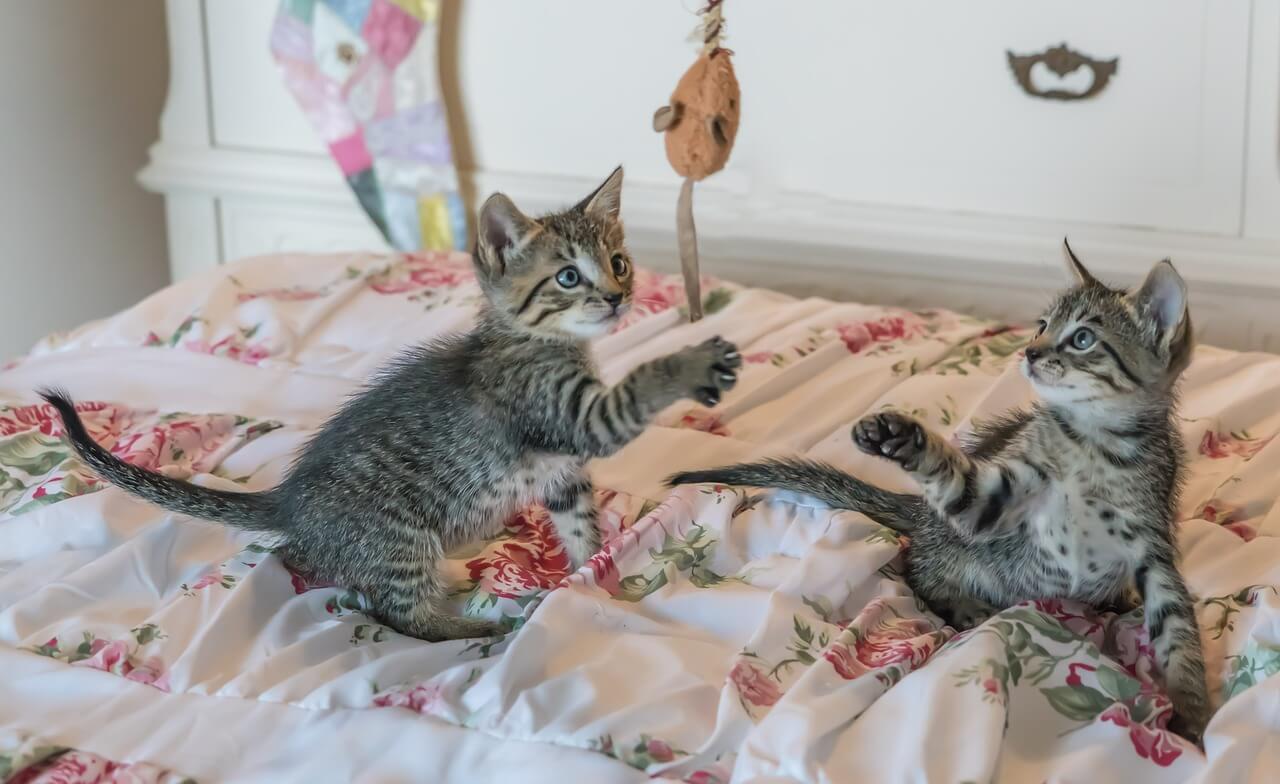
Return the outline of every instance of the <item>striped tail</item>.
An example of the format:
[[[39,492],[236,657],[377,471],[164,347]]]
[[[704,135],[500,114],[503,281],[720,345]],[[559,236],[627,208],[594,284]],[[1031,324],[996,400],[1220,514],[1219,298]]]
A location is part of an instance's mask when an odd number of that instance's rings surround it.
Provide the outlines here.
[[[276,497],[272,492],[256,493],[237,493],[205,488],[146,470],[128,463],[113,455],[93,440],[85,428],[70,398],[61,390],[44,389],[37,391],[61,416],[68,439],[78,457],[101,477],[136,496],[169,510],[246,529],[264,531],[279,530],[275,523],[277,506]]]
[[[678,473],[668,479],[668,485],[713,483],[781,489],[810,496],[832,507],[863,513],[875,521],[900,533],[909,534],[932,514],[923,499],[916,495],[890,492],[869,484],[826,463],[804,459],[771,459],[757,463],[741,464],[704,470]]]

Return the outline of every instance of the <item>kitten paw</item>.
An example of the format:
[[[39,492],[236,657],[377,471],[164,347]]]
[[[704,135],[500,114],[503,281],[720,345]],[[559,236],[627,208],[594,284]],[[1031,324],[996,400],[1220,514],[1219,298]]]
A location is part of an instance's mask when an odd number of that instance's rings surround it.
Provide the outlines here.
[[[864,453],[888,459],[898,463],[908,470],[913,470],[917,465],[927,446],[926,432],[921,424],[911,417],[894,412],[865,416],[853,428],[852,437],[856,445]]]
[[[716,336],[698,345],[686,349],[675,355],[679,362],[678,370],[679,380],[687,391],[687,396],[708,407],[718,404],[724,392],[736,385],[738,369],[742,366],[742,357],[736,346],[720,337]]]

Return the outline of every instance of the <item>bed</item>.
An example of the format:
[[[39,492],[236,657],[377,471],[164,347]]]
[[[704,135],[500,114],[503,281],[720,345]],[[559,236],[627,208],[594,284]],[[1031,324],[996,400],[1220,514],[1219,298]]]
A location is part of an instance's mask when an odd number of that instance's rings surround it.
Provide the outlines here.
[[[260,489],[277,482],[292,452],[382,362],[405,344],[468,326],[479,296],[465,254],[271,256],[231,264],[166,289],[118,315],[45,340],[0,373],[0,780],[683,781],[698,784],[750,781],[1264,781],[1280,767],[1280,515],[1275,477],[1280,471],[1280,357],[1200,347],[1186,377],[1181,415],[1192,466],[1180,517],[1186,576],[1197,597],[1213,696],[1219,705],[1202,752],[1164,729],[1170,713],[1138,615],[1100,614],[1075,603],[1048,601],[1010,608],[977,630],[958,636],[917,604],[899,575],[901,539],[863,516],[733,487],[662,487],[671,471],[794,452],[828,460],[892,488],[909,487],[892,467],[855,453],[848,426],[865,412],[895,406],[951,433],[1029,398],[1015,361],[1028,330],[939,311],[915,311],[804,299],[707,279],[709,317],[688,325],[679,280],[641,271],[633,311],[595,350],[609,381],[639,363],[718,333],[738,343],[747,361],[739,384],[715,410],[677,403],[628,449],[592,465],[607,551],[573,574],[542,509],[521,512],[497,539],[450,556],[453,599],[467,613],[511,619],[519,630],[501,642],[424,643],[397,635],[366,616],[360,595],[296,577],[254,536],[159,510],[101,483],[70,456],[56,419],[32,389],[55,382],[72,392],[93,435],[131,462],[214,487]]]

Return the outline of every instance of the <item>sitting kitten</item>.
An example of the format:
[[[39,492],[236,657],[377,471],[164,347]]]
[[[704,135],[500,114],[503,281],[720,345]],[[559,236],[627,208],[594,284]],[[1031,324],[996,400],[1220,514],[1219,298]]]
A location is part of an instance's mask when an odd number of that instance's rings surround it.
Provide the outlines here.
[[[587,459],[614,453],[638,435],[655,414],[683,397],[711,406],[734,384],[741,359],[734,346],[718,337],[638,367],[620,384],[608,389],[598,379],[584,339],[607,332],[630,305],[632,268],[619,217],[622,171],[619,167],[593,194],[571,209],[535,219],[524,216],[504,194],[494,194],[482,206],[474,265],[486,298],[473,331],[410,349],[389,366],[368,390],[347,402],[305,446],[279,486],[266,492],[240,493],[202,488],[121,462],[91,439],[64,393],[41,392],[60,412],[77,455],[102,477],[138,496],[173,511],[283,536],[282,558],[300,572],[362,590],[377,616],[402,633],[431,641],[501,634],[501,624],[444,614],[440,606],[446,590],[437,563],[451,549],[497,533],[515,511],[534,500],[543,500],[576,568],[599,549],[591,482],[583,470]]]
[[[853,429],[852,438],[862,451],[898,462],[919,483],[924,495],[892,493],[865,483],[829,465],[805,460],[778,460],[675,475],[671,483],[717,482],[779,488],[809,495],[832,506],[854,510],[913,538],[905,556],[909,584],[936,612],[961,629],[977,625],[997,609],[1030,599],[1067,598],[1098,604],[1123,601],[1134,582],[1145,603],[1146,623],[1176,710],[1189,734],[1198,737],[1210,716],[1199,632],[1192,599],[1176,566],[1175,521],[1183,475],[1183,444],[1173,419],[1176,380],[1190,361],[1193,342],[1184,281],[1167,261],[1156,264],[1139,290],[1127,294],[1096,281],[1066,246],[1066,259],[1077,284],[1059,297],[1041,321],[1021,366],[1041,402],[980,426],[961,450],[908,416],[892,413],[865,416]]]

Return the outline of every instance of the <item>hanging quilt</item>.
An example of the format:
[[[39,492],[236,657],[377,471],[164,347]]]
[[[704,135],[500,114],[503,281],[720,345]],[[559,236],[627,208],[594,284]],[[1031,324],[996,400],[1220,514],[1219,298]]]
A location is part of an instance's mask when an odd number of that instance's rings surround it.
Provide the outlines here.
[[[360,204],[392,246],[405,251],[463,249],[467,235],[465,214],[458,190],[443,101],[437,75],[437,29],[441,0],[283,0],[273,28],[270,45],[288,86],[329,149]]]

